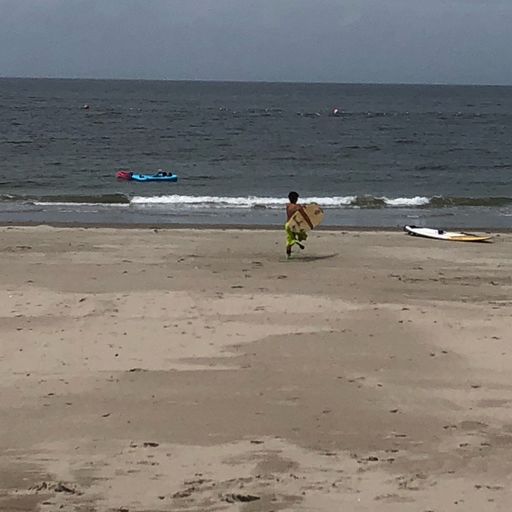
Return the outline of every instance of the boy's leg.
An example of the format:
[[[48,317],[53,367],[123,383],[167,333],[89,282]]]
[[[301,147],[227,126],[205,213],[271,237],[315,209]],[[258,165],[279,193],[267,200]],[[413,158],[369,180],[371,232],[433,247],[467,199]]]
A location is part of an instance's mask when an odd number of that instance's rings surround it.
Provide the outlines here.
[[[295,243],[303,250],[305,247],[302,242],[306,240],[307,238],[307,233],[303,231],[301,231],[297,234],[295,234]]]
[[[298,245],[302,250],[306,247],[300,242],[307,238],[307,234],[302,232],[298,234],[292,231],[288,226],[288,224],[285,224],[286,238],[286,251],[287,257],[290,257],[291,255],[293,245]]]
[[[285,224],[286,240],[286,251],[287,257],[291,256],[292,247],[296,242],[295,235],[288,226],[288,224]]]

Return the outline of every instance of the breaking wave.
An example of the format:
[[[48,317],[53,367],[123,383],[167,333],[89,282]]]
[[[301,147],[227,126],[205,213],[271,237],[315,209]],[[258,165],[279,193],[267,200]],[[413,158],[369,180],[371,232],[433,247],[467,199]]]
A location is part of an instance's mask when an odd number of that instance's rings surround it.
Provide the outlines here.
[[[431,197],[420,196],[391,198],[364,195],[360,196],[308,197],[301,198],[301,202],[306,203],[314,202],[325,208],[364,208],[368,209],[389,208],[438,208],[464,206],[470,206],[499,207],[512,205],[512,197],[487,197],[480,198],[458,197],[443,197],[439,196]],[[237,208],[266,208],[270,209],[283,208],[288,199],[281,197],[270,197],[248,196],[246,197],[165,195],[148,197],[136,196],[131,199],[131,204],[140,206],[163,205],[174,207]]]
[[[202,196],[180,195],[142,196],[129,197],[123,194],[91,195],[59,195],[39,197],[20,196],[5,194],[0,196],[0,203],[18,203],[31,204],[39,206],[86,205],[121,206],[140,208],[149,207],[166,207],[176,209],[184,208],[225,209],[282,209],[287,203],[287,197],[253,196]],[[512,205],[512,197],[453,197],[433,196],[391,197],[367,195],[347,195],[349,196],[303,197],[299,200],[303,203],[309,203],[314,202],[327,209],[341,209],[352,208],[367,209],[400,208],[408,209],[415,208],[424,208],[435,209],[459,207],[475,207],[498,208]]]

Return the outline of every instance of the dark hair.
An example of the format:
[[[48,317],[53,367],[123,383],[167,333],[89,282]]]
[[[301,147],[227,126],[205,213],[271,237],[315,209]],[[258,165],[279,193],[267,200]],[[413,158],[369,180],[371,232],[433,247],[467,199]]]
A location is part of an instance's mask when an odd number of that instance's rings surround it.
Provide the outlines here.
[[[299,194],[296,192],[295,191],[291,191],[288,195],[288,197],[291,203],[296,203],[299,197]]]

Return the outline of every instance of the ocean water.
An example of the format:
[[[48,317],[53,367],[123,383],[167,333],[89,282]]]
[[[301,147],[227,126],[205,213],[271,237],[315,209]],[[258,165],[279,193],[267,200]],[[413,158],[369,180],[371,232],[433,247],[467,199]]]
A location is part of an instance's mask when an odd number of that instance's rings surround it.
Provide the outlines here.
[[[512,224],[512,87],[499,87],[309,84],[29,79],[0,79],[0,222],[66,222],[97,223],[282,225],[288,191],[297,190],[305,202],[314,200],[326,208],[325,225],[395,227],[410,224],[435,227],[510,228]],[[161,169],[179,174],[178,183],[140,183],[116,181],[115,174],[120,168],[151,174]],[[331,115],[335,107],[342,115]]]

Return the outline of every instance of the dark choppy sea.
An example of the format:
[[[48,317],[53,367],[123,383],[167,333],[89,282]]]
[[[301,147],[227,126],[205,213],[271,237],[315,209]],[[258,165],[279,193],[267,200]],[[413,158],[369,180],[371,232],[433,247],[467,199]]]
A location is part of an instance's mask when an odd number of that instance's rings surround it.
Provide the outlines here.
[[[512,87],[495,87],[306,84],[27,79],[0,79],[0,222],[29,222],[246,224],[282,225],[287,193],[294,188],[305,201],[313,200],[326,207],[326,225],[393,227],[409,224],[438,227],[512,228]],[[116,181],[115,172],[121,168],[149,174],[161,169],[179,174],[179,183],[137,183]],[[334,107],[342,113],[332,117]]]

